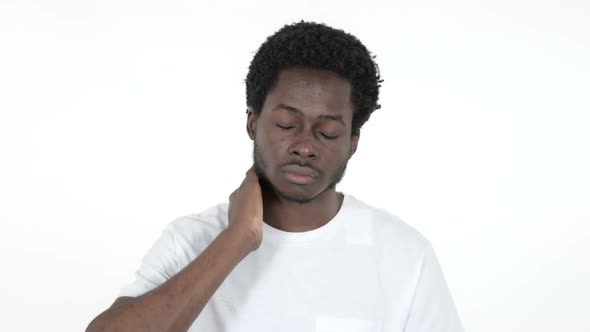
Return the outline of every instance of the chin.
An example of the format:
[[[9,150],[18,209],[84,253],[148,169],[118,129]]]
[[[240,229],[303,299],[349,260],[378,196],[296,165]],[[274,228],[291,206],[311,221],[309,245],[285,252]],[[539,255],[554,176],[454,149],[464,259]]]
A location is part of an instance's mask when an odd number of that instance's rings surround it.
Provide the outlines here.
[[[308,203],[312,201],[316,198],[317,194],[316,196],[311,195],[293,194],[280,191],[277,191],[278,196],[283,199],[289,201],[294,202],[300,204],[304,204]]]
[[[259,177],[260,182],[263,192],[271,193],[281,199],[302,204],[312,201],[317,195],[317,190],[315,190],[309,185],[299,185],[288,182],[279,173],[279,177],[269,177],[261,171]]]
[[[303,185],[298,185],[287,182],[282,185],[277,186],[273,186],[277,195],[286,200],[303,204],[311,202],[319,196],[330,188],[318,189],[318,183]]]

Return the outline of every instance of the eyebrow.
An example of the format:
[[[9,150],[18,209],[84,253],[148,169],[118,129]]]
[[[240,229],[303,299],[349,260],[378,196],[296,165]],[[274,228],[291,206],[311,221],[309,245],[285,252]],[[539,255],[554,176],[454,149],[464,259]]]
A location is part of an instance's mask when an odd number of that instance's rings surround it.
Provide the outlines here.
[[[304,117],[304,113],[302,111],[295,107],[283,104],[278,104],[277,106],[272,109],[275,110],[281,110],[279,109],[285,110],[296,113]],[[339,122],[343,125],[346,126],[346,125],[341,115],[323,114],[316,117],[319,119],[326,119],[335,121]]]

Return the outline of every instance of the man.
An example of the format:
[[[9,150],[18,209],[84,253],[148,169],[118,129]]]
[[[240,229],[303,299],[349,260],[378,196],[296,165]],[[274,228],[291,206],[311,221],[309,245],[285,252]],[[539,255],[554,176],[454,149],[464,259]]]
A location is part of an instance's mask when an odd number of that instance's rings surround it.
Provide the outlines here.
[[[221,204],[200,214],[183,217],[172,222],[145,257],[134,282],[123,288],[116,302],[90,324],[87,331],[362,331],[448,332],[463,331],[457,313],[431,245],[423,236],[394,216],[366,204],[350,195],[337,192],[335,187],[344,174],[347,162],[356,151],[361,128],[378,105],[380,77],[372,56],[356,37],[321,24],[301,22],[285,26],[264,42],[251,63],[246,81],[248,110],[247,131],[254,144],[254,164],[247,172],[241,186],[230,195],[229,204]]]

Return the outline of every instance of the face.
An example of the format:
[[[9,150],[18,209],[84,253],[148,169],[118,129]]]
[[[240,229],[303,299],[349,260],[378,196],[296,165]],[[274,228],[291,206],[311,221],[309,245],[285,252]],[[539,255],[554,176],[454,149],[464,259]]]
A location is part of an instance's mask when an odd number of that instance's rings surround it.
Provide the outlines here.
[[[292,68],[281,71],[274,87],[268,94],[261,112],[258,116],[250,112],[248,119],[248,133],[254,141],[254,159],[256,170],[262,184],[283,199],[300,203],[307,203],[321,195],[334,190],[344,173],[348,160],[356,151],[358,136],[351,136],[351,126],[353,111],[351,100],[351,87],[348,80],[331,71],[302,68]]]

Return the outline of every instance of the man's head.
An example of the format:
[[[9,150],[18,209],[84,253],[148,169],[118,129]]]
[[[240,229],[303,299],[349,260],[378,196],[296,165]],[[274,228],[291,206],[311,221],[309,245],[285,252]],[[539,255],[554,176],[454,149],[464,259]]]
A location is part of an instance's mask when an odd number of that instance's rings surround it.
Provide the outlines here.
[[[257,173],[263,182],[282,198],[301,203],[309,202],[326,191],[333,189],[343,176],[349,158],[354,154],[360,134],[360,129],[372,112],[380,107],[377,103],[380,83],[378,68],[369,52],[356,37],[321,24],[302,22],[285,26],[269,38],[261,46],[251,63],[246,80],[248,111],[248,133],[254,141],[254,156]]]

